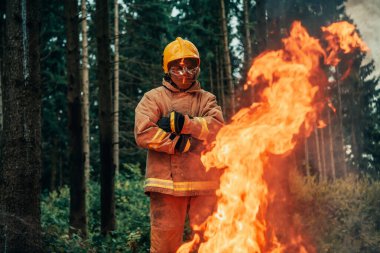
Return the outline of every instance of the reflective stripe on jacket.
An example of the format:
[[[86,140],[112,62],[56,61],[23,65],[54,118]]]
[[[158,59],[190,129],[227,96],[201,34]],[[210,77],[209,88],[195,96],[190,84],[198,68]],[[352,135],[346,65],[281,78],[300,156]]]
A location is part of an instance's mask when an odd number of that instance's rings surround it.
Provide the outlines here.
[[[151,192],[159,192],[179,196],[188,196],[213,194],[219,185],[219,177],[221,172],[214,169],[206,171],[200,159],[200,155],[204,148],[205,143],[212,141],[220,127],[223,125],[223,118],[221,108],[217,104],[216,97],[212,94],[200,88],[200,84],[198,82],[192,86],[189,90],[182,92],[167,82],[163,80],[163,86],[153,89],[145,94],[137,106],[135,112],[135,137],[137,144],[141,147],[148,149],[145,187],[144,188],[146,193]],[[186,117],[181,134],[189,134],[193,137],[189,151],[184,153],[178,153],[175,149],[179,136],[166,132],[157,126],[156,122],[163,116],[168,116],[171,111],[176,111],[183,114]]]

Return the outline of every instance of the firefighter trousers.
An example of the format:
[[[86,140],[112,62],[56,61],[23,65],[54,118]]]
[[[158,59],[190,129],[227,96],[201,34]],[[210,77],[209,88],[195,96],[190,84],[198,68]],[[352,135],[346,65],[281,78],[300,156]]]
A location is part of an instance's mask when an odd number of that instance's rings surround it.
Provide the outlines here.
[[[155,192],[151,192],[150,195],[151,242],[150,253],[175,253],[182,243],[186,215],[188,215],[193,234],[197,232],[202,239],[201,232],[198,227],[212,214],[215,209],[217,200],[215,195],[214,195],[179,197]]]

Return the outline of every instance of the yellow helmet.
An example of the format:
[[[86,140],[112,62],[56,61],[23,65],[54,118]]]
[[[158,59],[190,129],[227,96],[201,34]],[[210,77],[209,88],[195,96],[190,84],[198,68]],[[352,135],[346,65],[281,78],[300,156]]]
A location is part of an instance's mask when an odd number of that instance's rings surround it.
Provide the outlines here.
[[[175,41],[173,41],[166,46],[163,53],[163,67],[164,73],[168,73],[168,63],[172,61],[184,58],[194,58],[198,59],[199,62],[200,60],[199,53],[197,49],[193,43],[187,40],[182,39],[181,37],[177,37]]]

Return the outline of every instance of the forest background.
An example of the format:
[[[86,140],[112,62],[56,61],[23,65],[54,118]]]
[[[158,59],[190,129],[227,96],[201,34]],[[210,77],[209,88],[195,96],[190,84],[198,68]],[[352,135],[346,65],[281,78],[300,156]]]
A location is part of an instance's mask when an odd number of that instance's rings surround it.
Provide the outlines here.
[[[149,202],[143,191],[146,150],[138,148],[134,140],[134,109],[145,92],[160,85],[163,75],[161,63],[164,46],[178,36],[191,40],[198,47],[201,57],[201,74],[199,79],[203,88],[216,95],[227,122],[236,111],[255,102],[255,89],[243,90],[247,72],[254,58],[266,50],[275,50],[281,48],[281,39],[287,36],[292,22],[299,19],[313,37],[321,38],[321,27],[343,19],[355,24],[355,1],[335,0],[324,1],[308,0],[206,0],[150,1],[137,0],[55,1],[36,0],[30,1],[0,1],[0,68],[1,82],[0,125],[1,137],[0,198],[0,252],[69,252],[147,252],[149,247]],[[298,214],[307,234],[311,234],[318,252],[378,252],[380,245],[380,96],[378,63],[364,53],[357,53],[334,68],[325,70],[330,82],[326,92],[336,110],[325,110],[322,115],[328,126],[316,129],[310,137],[299,142],[293,154],[298,169],[288,184],[297,202]],[[350,76],[342,78],[345,64],[352,61],[353,66]],[[372,35],[364,24],[364,38],[378,38],[376,31]],[[345,6],[351,7],[354,12],[348,13]]]

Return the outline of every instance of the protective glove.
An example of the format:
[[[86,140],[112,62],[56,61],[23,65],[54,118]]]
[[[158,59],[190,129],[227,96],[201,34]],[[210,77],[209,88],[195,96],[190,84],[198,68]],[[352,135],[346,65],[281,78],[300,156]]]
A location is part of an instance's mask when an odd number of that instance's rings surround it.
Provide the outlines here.
[[[175,111],[173,111],[169,113],[169,117],[163,117],[157,121],[157,125],[162,129],[167,132],[172,132],[178,134],[180,134],[184,124],[185,118],[182,114]]]
[[[182,130],[184,124],[185,118],[182,114],[175,111],[171,111],[169,115],[170,126],[171,132],[173,132],[177,134],[180,134]]]
[[[175,148],[178,152],[183,153],[187,152],[190,148],[192,139],[191,136],[192,135],[185,134],[184,135],[180,135],[179,139],[176,144]]]
[[[171,132],[170,126],[170,122],[169,117],[163,117],[157,121],[157,125],[162,129],[167,132]]]

